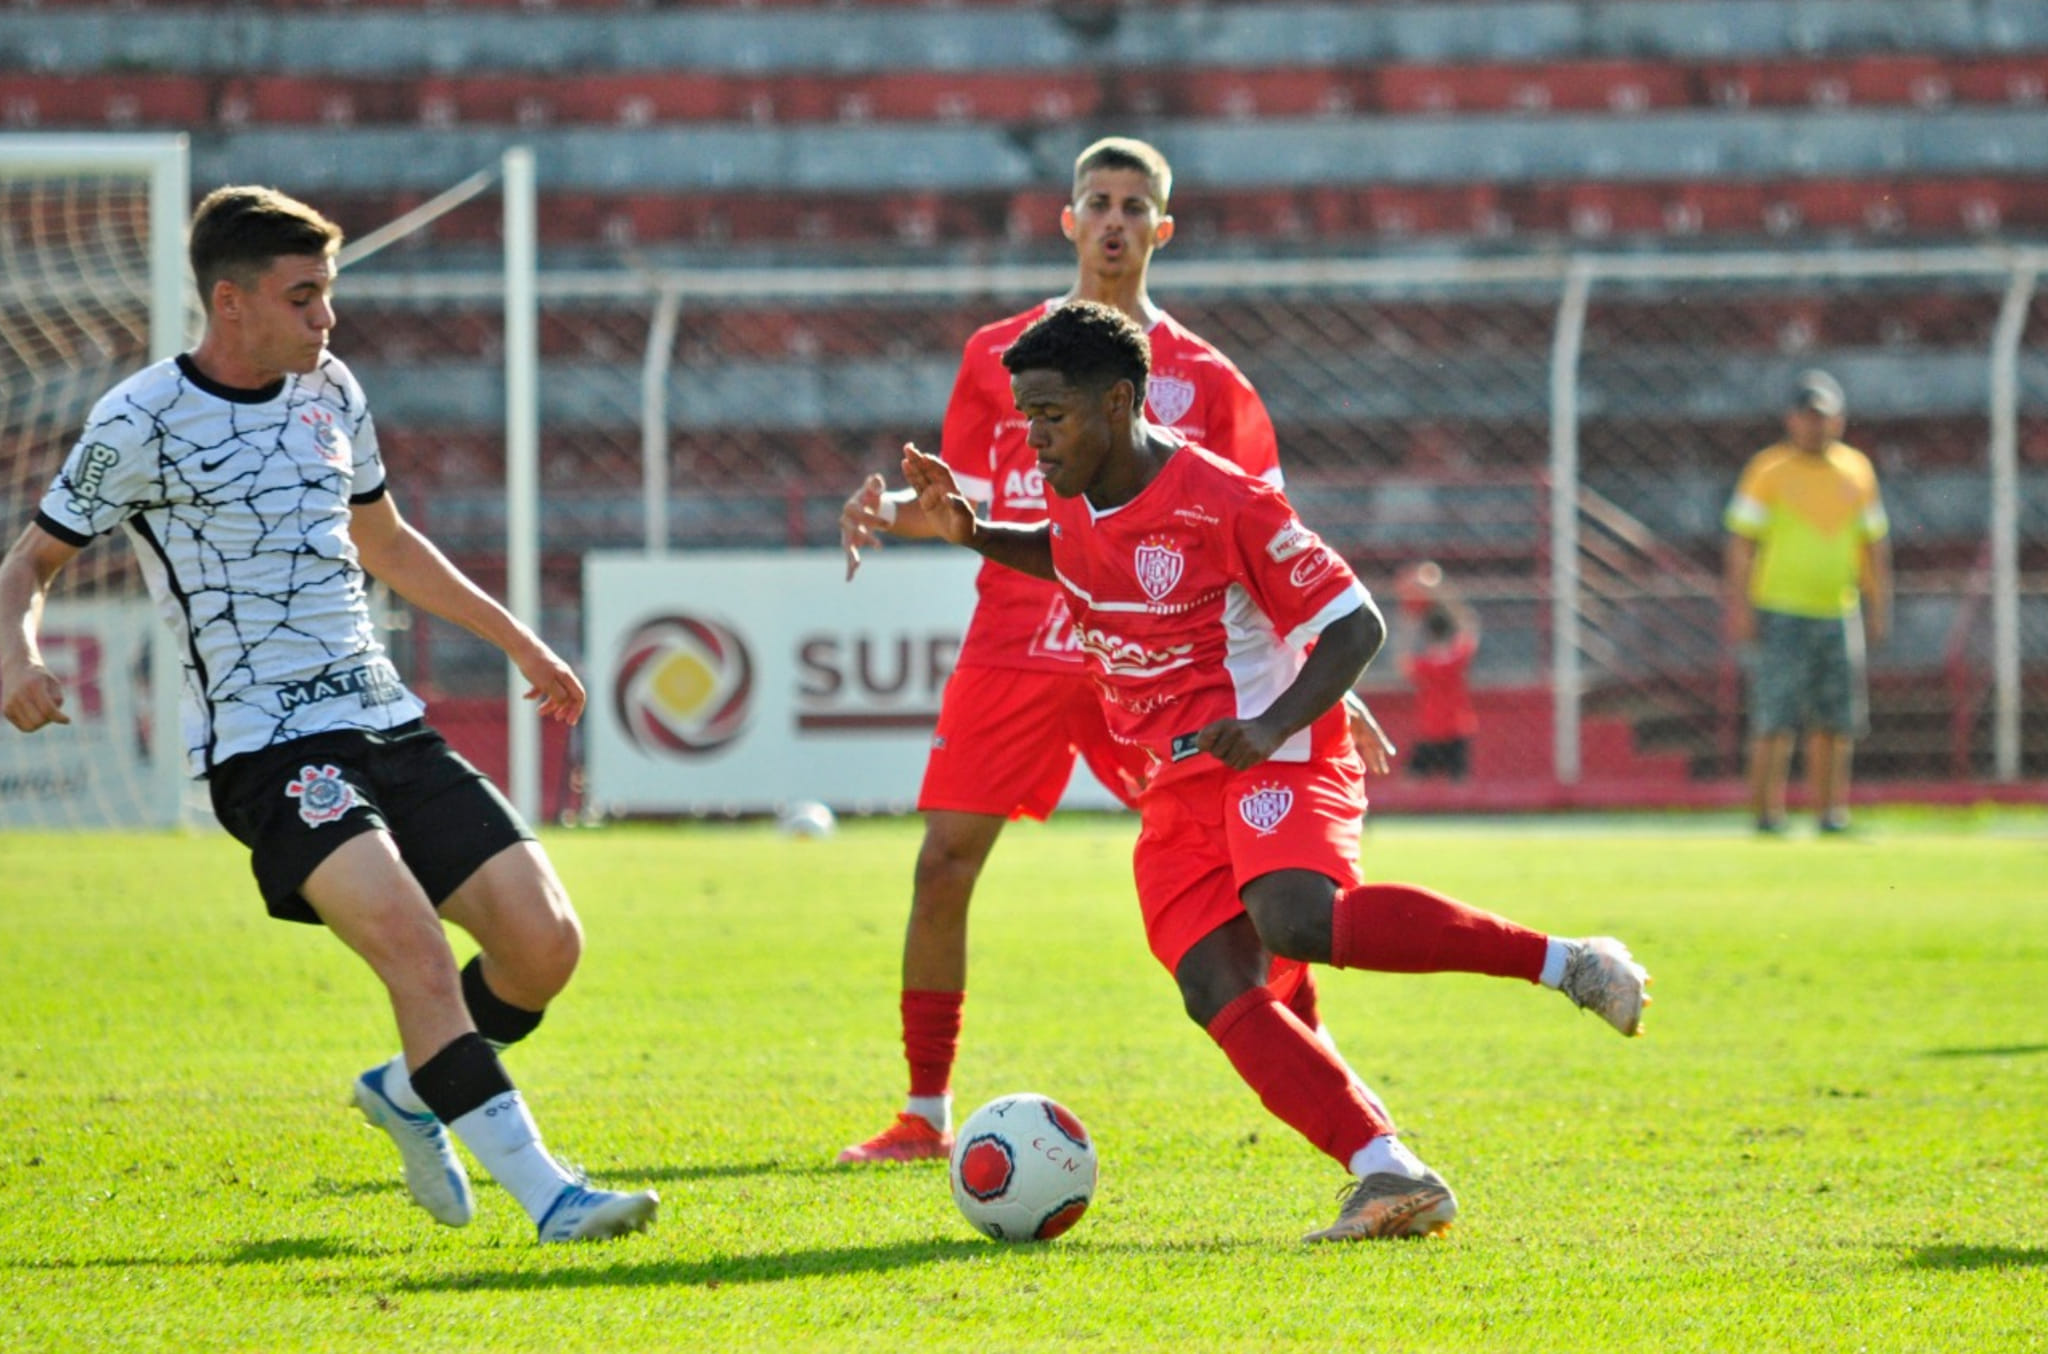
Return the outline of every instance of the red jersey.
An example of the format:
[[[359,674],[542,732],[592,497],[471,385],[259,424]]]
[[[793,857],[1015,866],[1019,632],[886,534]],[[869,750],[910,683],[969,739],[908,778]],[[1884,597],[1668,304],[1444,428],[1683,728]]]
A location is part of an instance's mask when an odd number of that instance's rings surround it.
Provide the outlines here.
[[[1308,648],[1327,625],[1367,604],[1369,597],[1343,559],[1300,521],[1281,491],[1197,447],[1183,445],[1130,503],[1099,513],[1082,497],[1050,500],[1052,561],[1114,738],[1141,746],[1162,765],[1154,783],[1173,778],[1174,740],[1221,718],[1247,718],[1263,713],[1297,678]],[[1284,743],[1272,759],[1289,763],[1342,754],[1350,745],[1341,704]],[[1213,759],[1183,752],[1181,765],[1192,771],[1216,770]]]
[[[1478,719],[1468,690],[1467,673],[1478,646],[1472,635],[1460,633],[1445,643],[1428,646],[1406,659],[1403,670],[1417,691],[1419,736],[1422,741],[1439,742],[1469,737],[1478,731]]]
[[[1027,326],[1061,303],[1057,298],[978,330],[968,341],[945,416],[940,453],[965,496],[986,503],[989,521],[1028,524],[1045,521],[1047,496],[1035,453],[1026,445],[1026,420],[1016,411],[1002,355]],[[1225,356],[1167,315],[1147,332],[1152,354],[1145,409],[1148,418],[1222,454],[1251,474],[1280,484],[1277,443],[1269,416],[1251,384]],[[958,664],[1064,671],[1077,671],[1081,655],[1064,599],[1056,586],[989,562],[979,572],[977,605],[958,658]]]

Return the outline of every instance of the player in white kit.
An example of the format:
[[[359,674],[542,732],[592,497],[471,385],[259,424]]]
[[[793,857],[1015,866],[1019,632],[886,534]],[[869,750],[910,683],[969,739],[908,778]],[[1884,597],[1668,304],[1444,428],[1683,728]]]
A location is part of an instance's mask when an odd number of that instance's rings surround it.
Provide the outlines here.
[[[397,1144],[412,1197],[444,1225],[471,1221],[474,1196],[449,1132],[527,1209],[543,1242],[595,1239],[643,1229],[658,1211],[657,1195],[593,1189],[549,1154],[497,1051],[530,1033],[573,972],[583,946],[579,921],[545,854],[511,804],[422,721],[423,703],[405,687],[376,638],[367,603],[367,574],[415,604],[497,644],[527,678],[541,714],[569,723],[580,717],[586,693],[570,667],[403,519],[392,501],[362,388],[327,348],[340,230],[308,206],[270,188],[230,187],[212,192],[194,211],[188,251],[208,321],[197,348],[139,371],[102,398],[31,522],[0,565],[0,711],[24,733],[67,721],[62,685],[44,664],[36,640],[49,583],[95,536],[123,527],[184,661],[183,735],[191,772],[207,781],[220,822],[250,849],[256,882],[273,917],[323,924],[367,962],[386,987],[404,1051],[356,1079],[354,1104]],[[469,931],[481,952],[459,971],[442,920]]]

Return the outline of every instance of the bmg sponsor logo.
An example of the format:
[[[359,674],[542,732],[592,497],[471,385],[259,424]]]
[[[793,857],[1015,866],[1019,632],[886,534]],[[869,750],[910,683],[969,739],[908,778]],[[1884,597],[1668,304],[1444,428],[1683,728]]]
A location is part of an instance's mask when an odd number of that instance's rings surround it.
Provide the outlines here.
[[[623,640],[613,693],[615,712],[630,741],[642,752],[686,758],[710,755],[735,740],[746,727],[754,682],[752,659],[739,635],[723,625],[688,615],[664,615],[644,621]]]

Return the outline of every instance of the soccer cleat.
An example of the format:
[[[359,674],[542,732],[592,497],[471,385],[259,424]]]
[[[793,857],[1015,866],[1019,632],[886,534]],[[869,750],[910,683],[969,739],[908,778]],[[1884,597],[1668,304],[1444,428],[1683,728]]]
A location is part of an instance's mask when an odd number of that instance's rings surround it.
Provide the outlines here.
[[[1346,1190],[1337,1220],[1330,1227],[1308,1234],[1303,1240],[1313,1242],[1437,1236],[1449,1228],[1457,1213],[1457,1202],[1442,1178],[1427,1168],[1420,1179],[1393,1172],[1377,1172],[1360,1178]]]
[[[890,1161],[909,1161],[947,1158],[955,1142],[953,1133],[935,1128],[921,1114],[902,1112],[888,1129],[867,1141],[844,1148],[835,1159],[840,1164],[861,1164]]]
[[[383,1090],[385,1067],[380,1065],[359,1076],[353,1087],[353,1102],[370,1123],[386,1132],[400,1152],[405,1182],[413,1200],[443,1225],[464,1226],[474,1217],[474,1197],[467,1175],[444,1126],[432,1114],[413,1114],[398,1107]]]
[[[1626,945],[1612,937],[1598,937],[1575,941],[1559,989],[1579,1008],[1593,1010],[1627,1038],[1640,1034],[1643,1009],[1651,1000],[1646,991],[1651,979],[1644,967],[1634,961]]]
[[[626,1193],[595,1189],[574,1183],[566,1185],[537,1224],[538,1241],[552,1243],[607,1239],[646,1229],[658,1213],[659,1199],[655,1190]]]

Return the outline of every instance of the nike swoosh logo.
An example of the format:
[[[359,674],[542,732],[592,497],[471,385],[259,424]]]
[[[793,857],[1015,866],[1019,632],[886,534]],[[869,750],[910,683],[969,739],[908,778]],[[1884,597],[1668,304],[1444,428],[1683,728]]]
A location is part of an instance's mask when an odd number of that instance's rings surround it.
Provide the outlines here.
[[[233,452],[211,461],[200,460],[199,467],[201,473],[210,474],[214,472],[232,458]]]

